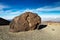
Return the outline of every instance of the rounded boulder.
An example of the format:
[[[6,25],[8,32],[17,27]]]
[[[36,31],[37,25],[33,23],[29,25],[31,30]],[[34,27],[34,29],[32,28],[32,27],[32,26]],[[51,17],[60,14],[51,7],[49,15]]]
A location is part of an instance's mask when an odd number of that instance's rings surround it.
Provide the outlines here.
[[[10,31],[13,32],[19,32],[24,31],[35,30],[41,23],[41,17],[39,16],[35,13],[30,12],[26,12],[16,17],[11,21],[10,26]]]

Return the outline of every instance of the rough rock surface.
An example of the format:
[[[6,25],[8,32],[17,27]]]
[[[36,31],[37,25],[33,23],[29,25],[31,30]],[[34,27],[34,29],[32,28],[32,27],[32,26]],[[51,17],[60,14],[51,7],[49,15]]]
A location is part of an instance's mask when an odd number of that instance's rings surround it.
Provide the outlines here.
[[[41,23],[41,18],[35,13],[30,12],[26,12],[22,14],[21,15],[14,18],[10,24],[10,30],[11,32],[15,32],[26,31],[33,30],[37,28]]]

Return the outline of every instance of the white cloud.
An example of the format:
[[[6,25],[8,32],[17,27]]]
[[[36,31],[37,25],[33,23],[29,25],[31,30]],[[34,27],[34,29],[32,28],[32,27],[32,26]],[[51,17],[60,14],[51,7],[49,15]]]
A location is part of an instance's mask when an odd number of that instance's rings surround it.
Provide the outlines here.
[[[17,12],[10,12],[10,14],[20,14],[20,11],[15,11]]]
[[[5,12],[1,10],[0,9],[0,14]]]
[[[16,9],[7,10],[5,11],[2,9],[7,8],[9,7],[7,6],[2,6],[1,4],[0,9],[1,7],[0,12],[0,13],[4,14],[8,14],[4,16],[0,16],[1,17],[5,18],[6,19],[11,19],[15,17],[16,16],[20,15],[21,13],[28,12],[33,12],[38,14],[43,18],[53,18],[51,17],[56,18],[60,17],[60,15],[41,15],[39,14],[43,11],[60,11],[60,7],[52,8],[48,8],[48,6],[42,7],[42,8],[30,9],[18,10],[14,11],[12,11]]]
[[[9,20],[13,19],[15,16],[11,16],[7,15],[8,16],[3,16],[2,18]]]
[[[60,11],[60,7],[50,8],[46,8],[42,7],[44,8],[38,8],[35,10],[40,11]]]
[[[54,1],[53,6],[58,7],[56,6],[60,6],[60,0],[59,2],[55,2]]]
[[[38,12],[34,9],[26,9],[22,10],[18,10],[14,12],[12,10],[10,11],[6,11],[9,12],[11,14],[19,14],[27,12],[31,12],[36,13]]]
[[[12,8],[11,10],[8,10],[4,12],[7,14],[8,14],[8,13],[12,15],[13,14],[19,14],[20,12],[20,10],[15,11],[14,12]]]
[[[13,19],[14,17],[19,15],[25,12],[35,12],[35,10],[30,9],[20,10],[12,11],[15,9],[10,9],[12,10],[5,10],[7,11],[1,10],[0,13],[1,13],[5,16],[0,16],[1,17],[5,18],[6,19]],[[7,15],[4,15],[5,14]]]
[[[26,9],[22,12],[34,12],[36,10],[34,9]]]
[[[11,7],[7,6],[9,5],[5,5],[0,3],[0,14],[3,13],[5,14],[7,12],[3,10]]]
[[[9,6],[7,5],[0,4],[0,10],[3,10],[5,8],[9,8]]]

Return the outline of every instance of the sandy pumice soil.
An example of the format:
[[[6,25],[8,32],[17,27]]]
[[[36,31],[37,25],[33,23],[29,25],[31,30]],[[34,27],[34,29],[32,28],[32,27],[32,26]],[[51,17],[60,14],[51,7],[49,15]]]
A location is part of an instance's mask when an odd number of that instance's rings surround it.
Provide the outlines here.
[[[0,40],[60,40],[60,23],[45,23],[48,25],[46,27],[40,30],[35,30],[31,31],[21,32],[15,33],[9,32],[9,25],[1,26],[0,27]]]

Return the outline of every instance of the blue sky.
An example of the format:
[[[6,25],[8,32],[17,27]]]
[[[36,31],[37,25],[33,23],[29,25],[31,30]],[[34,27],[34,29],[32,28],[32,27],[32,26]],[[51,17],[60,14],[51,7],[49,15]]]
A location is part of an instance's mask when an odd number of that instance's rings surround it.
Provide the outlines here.
[[[13,19],[14,17],[19,15],[25,12],[30,12],[28,11],[36,13],[43,18],[54,18],[52,17],[56,18],[60,18],[60,0],[0,0],[0,17],[7,19]]]

